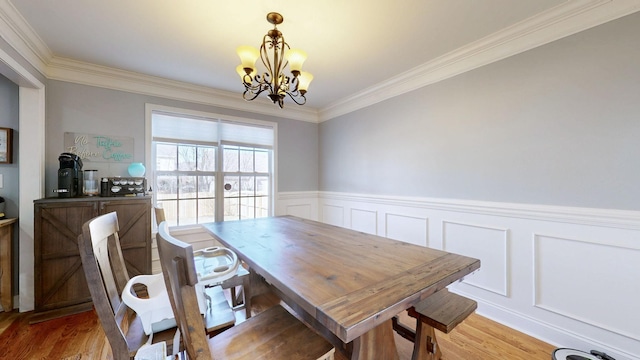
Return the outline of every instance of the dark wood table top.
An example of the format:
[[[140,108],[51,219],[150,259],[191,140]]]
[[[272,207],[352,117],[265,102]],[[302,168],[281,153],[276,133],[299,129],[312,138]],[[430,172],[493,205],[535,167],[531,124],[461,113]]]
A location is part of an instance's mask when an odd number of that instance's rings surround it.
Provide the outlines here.
[[[346,344],[441,289],[479,268],[480,260],[380,237],[322,223],[288,216],[205,224],[205,228],[224,245],[234,250],[250,267],[315,318]]]

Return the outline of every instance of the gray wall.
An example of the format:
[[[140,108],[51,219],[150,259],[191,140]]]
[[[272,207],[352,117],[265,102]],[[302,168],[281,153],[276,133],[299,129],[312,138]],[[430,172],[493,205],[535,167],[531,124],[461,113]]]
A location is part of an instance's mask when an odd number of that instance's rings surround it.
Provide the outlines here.
[[[278,122],[278,191],[306,191],[318,189],[318,128],[316,124],[243,112],[131,93],[58,81],[50,80],[47,87],[46,112],[46,175],[45,184],[47,197],[55,196],[53,189],[57,187],[58,156],[64,149],[64,133],[69,132],[134,137],[134,161],[145,162],[145,103],[149,103],[247,118]],[[94,162],[85,164],[84,169],[97,169],[99,176],[108,176],[127,175],[127,167],[129,163],[110,165],[103,163]]]
[[[640,42],[640,14],[635,14],[564,39],[320,124],[320,190],[372,194],[479,200],[586,207],[640,210]]]
[[[10,128],[13,129],[13,141],[12,145],[13,157],[13,164],[0,164],[0,172],[3,176],[3,188],[0,188],[0,194],[5,200],[5,214],[9,217],[18,217],[19,191],[19,159],[18,146],[20,135],[18,130],[19,126],[19,90],[18,86],[4,76],[0,75],[0,127]]]
[[[0,172],[3,176],[3,188],[0,188],[0,195],[5,201],[5,215],[9,218],[15,218],[19,216],[19,160],[18,145],[20,137],[19,126],[19,90],[18,86],[4,76],[0,75],[0,127],[4,127],[14,129],[12,149],[13,153],[13,164],[0,164]],[[17,293],[18,289],[18,266],[19,232],[16,225],[14,225],[14,235],[12,240],[14,269],[13,276],[13,294]]]

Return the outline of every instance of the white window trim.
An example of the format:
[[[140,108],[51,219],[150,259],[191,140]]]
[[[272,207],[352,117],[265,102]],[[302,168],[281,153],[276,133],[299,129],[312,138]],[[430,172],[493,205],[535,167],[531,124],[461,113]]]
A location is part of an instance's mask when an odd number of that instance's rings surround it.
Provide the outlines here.
[[[225,120],[248,124],[270,127],[274,130],[274,142],[272,150],[273,171],[272,182],[272,196],[270,200],[273,214],[275,215],[277,207],[278,181],[277,182],[278,166],[277,158],[278,130],[278,124],[275,122],[245,118],[182,108],[161,105],[149,103],[145,103],[145,162],[147,169],[147,176],[151,179],[155,179],[155,166],[152,166],[153,162],[152,145],[152,114],[156,111],[174,114]],[[170,229],[183,230],[187,230],[191,228],[200,228],[200,225],[185,225],[172,227]],[[152,225],[155,231],[155,220]],[[151,206],[156,206],[154,201]]]

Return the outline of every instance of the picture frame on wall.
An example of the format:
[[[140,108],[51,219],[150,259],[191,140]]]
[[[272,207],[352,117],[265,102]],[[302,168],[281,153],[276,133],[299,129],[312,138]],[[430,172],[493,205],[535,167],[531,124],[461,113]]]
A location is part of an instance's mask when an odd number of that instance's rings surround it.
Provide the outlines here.
[[[12,164],[12,145],[13,129],[9,128],[4,128],[0,127],[0,164]]]

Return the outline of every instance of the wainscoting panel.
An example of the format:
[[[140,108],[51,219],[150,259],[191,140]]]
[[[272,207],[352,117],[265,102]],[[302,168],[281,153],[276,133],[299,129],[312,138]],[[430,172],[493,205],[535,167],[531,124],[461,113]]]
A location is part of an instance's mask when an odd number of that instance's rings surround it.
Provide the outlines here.
[[[417,245],[425,246],[425,247],[429,245],[428,236],[428,219],[403,215],[393,214],[388,213],[386,216],[386,237],[396,240],[398,240]]]
[[[462,282],[451,285],[451,290],[478,301],[478,313],[557,346],[588,350],[593,349],[604,351],[618,360],[640,360],[640,271],[640,211],[630,211],[426,198],[400,197],[328,192],[279,193],[276,214],[293,214],[289,205],[308,204],[308,210],[297,212],[312,219],[365,232],[474,257],[481,260],[481,268]]]
[[[534,238],[535,273],[535,306],[630,338],[640,339],[640,303],[638,297],[638,288],[640,284],[640,250],[587,241],[536,234]]]
[[[464,281],[469,284],[494,293],[507,297],[509,280],[508,271],[508,230],[475,225],[443,221],[443,250],[479,259],[481,260],[481,268],[472,276],[467,277]]]
[[[340,206],[323,204],[322,209],[322,222],[333,225],[344,227],[344,225],[349,223],[345,218],[345,211],[344,207]]]
[[[318,202],[318,192],[289,192],[287,193],[280,193],[276,200],[275,211],[275,215],[289,215],[317,221],[319,217],[318,213],[319,209]]]
[[[290,215],[307,219],[311,219],[311,204],[299,204],[295,205],[288,205],[286,208],[286,215]]]
[[[351,208],[351,229],[365,233],[377,235],[377,212],[368,210],[357,209]]]

